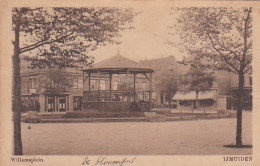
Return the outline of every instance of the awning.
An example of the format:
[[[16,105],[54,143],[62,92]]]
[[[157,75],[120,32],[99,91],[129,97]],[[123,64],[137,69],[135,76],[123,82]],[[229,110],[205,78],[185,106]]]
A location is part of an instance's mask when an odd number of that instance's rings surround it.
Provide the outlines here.
[[[173,100],[196,100],[196,92],[194,91],[190,91],[192,92],[177,92],[173,98]],[[211,99],[216,100],[216,91],[214,90],[210,90],[212,91],[199,92],[198,96],[198,100],[200,100]]]

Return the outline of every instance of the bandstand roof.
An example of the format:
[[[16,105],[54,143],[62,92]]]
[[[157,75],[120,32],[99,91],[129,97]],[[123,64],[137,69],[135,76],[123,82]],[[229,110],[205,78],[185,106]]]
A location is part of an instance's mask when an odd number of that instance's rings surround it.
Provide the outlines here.
[[[90,69],[85,69],[81,70],[84,72],[93,73],[98,73],[99,70],[100,72],[106,74],[104,73],[109,74],[126,74],[128,70],[130,74],[148,73],[154,72],[154,70],[153,69],[143,68],[88,68]]]

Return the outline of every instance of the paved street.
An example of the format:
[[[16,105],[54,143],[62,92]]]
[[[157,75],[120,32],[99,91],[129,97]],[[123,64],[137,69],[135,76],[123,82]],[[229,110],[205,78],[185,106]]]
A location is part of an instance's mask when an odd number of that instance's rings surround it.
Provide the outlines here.
[[[25,155],[95,155],[99,154],[106,155],[135,155],[133,154],[140,155],[144,154],[155,155],[182,155],[186,154],[199,155],[244,154],[252,154],[252,149],[244,149],[224,148],[223,145],[235,144],[236,118],[229,119],[200,120],[188,121],[156,122],[133,122],[89,123],[48,123],[34,124],[22,123],[22,136],[24,152]],[[243,144],[252,144],[252,137],[251,112],[244,112],[243,117]],[[31,125],[31,129],[27,128]]]

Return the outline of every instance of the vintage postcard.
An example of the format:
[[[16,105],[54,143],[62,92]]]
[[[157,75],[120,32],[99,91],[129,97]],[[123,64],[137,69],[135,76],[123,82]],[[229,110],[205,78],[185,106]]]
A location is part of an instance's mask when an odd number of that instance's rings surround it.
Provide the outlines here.
[[[4,166],[28,165],[101,166],[186,165],[203,165],[207,166],[232,165],[255,166],[260,164],[259,155],[259,107],[259,65],[260,1],[198,1],[194,0],[178,1],[115,1],[66,1],[59,0],[37,1],[2,1],[0,3],[0,67],[1,71],[0,92],[1,113],[0,164]]]

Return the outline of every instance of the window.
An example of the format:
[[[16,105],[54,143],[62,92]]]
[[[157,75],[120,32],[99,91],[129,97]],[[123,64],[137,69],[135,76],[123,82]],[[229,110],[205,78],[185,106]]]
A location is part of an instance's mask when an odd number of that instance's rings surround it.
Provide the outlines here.
[[[83,79],[78,79],[78,89],[83,89]]]
[[[169,64],[168,69],[169,67],[169,72],[172,73],[174,72],[174,64]]]
[[[90,90],[95,90],[95,80],[91,80],[90,85]]]
[[[195,69],[199,67],[200,63],[200,59],[197,57],[195,57],[193,63],[191,67],[193,68],[191,69]]]
[[[32,86],[32,80],[30,78],[28,81],[28,90],[30,90]]]
[[[182,77],[184,77],[183,80],[184,85],[188,85],[189,83],[192,79],[192,77],[190,75],[186,74]]]
[[[156,98],[156,92],[152,92],[152,99],[155,100]]]
[[[252,76],[250,74],[249,79],[249,85],[252,86]]]
[[[32,89],[36,89],[36,78],[33,78],[32,81]]]
[[[81,79],[74,79],[73,82],[73,89],[83,89],[83,80]]]
[[[68,89],[67,88],[66,83],[65,82],[61,82],[60,84],[60,88],[64,90]]]
[[[29,89],[36,89],[36,78],[32,78],[28,80],[28,85]]]
[[[78,79],[74,79],[73,82],[73,89],[78,89]]]
[[[114,81],[114,90],[118,90],[118,81]]]
[[[50,87],[55,88],[55,83],[56,82],[52,81],[51,80]]]
[[[106,81],[105,80],[101,80],[100,83],[100,90],[105,90],[106,88]]]
[[[146,91],[147,84],[148,83],[144,82],[142,84],[142,90],[145,91]]]
[[[179,75],[179,84],[184,84],[184,75]]]

